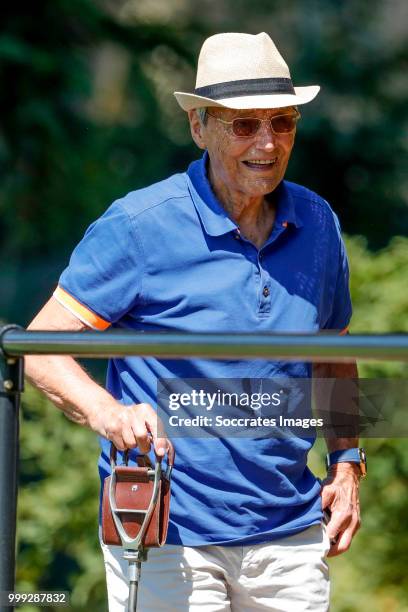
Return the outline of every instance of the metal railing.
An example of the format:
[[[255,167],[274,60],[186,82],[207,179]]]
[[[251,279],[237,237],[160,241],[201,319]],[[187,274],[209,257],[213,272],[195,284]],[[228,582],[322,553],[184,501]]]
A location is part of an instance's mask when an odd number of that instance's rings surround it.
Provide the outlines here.
[[[154,356],[164,358],[179,358],[188,357],[237,359],[248,358],[269,358],[291,360],[335,361],[351,359],[384,360],[408,360],[408,335],[352,335],[340,336],[334,333],[306,334],[301,335],[285,334],[256,334],[242,333],[238,334],[178,333],[154,333],[121,331],[72,333],[68,332],[24,331],[12,329],[3,333],[2,346],[5,353],[11,356],[50,354],[66,354],[81,357],[104,357],[137,355],[142,356]]]
[[[77,357],[102,358],[124,356],[152,356],[169,359],[174,358],[252,359],[257,358],[291,361],[349,361],[354,359],[408,361],[408,335],[353,335],[341,336],[331,333],[294,335],[290,334],[255,334],[153,333],[120,331],[75,333],[71,332],[26,331],[14,326],[6,326],[0,330],[0,591],[13,591],[15,580],[15,544],[19,443],[19,410],[21,394],[23,390],[23,355],[71,355]]]

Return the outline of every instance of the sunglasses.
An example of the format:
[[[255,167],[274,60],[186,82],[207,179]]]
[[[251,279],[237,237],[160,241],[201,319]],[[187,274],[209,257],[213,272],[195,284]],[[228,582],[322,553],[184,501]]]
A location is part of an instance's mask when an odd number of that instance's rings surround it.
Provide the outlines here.
[[[295,130],[297,122],[301,116],[299,112],[276,115],[268,119],[263,119],[252,117],[236,118],[231,121],[227,121],[213,115],[207,111],[208,115],[214,118],[221,123],[232,126],[232,131],[235,137],[240,138],[249,138],[255,136],[259,130],[263,122],[270,122],[271,129],[274,134],[289,134]]]

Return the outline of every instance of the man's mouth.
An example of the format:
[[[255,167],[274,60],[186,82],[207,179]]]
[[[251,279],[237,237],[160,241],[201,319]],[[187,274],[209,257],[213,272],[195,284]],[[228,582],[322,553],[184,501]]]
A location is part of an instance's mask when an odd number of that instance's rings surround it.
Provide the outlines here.
[[[269,168],[275,164],[277,160],[277,158],[273,158],[275,159],[264,160],[266,159],[252,159],[243,161],[244,164],[248,167],[254,169],[265,170]]]

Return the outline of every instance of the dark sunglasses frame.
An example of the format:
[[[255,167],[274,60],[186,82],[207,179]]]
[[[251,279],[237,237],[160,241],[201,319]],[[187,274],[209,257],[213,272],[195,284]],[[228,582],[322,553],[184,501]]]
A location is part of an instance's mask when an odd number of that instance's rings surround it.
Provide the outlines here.
[[[271,127],[272,132],[276,135],[291,134],[296,128],[297,121],[300,119],[301,115],[297,110],[291,113],[282,113],[266,119],[262,119],[254,117],[237,117],[230,121],[227,121],[213,115],[206,110],[206,114],[224,124],[232,126],[232,132],[235,138],[253,138],[258,132],[262,123],[269,122]],[[283,117],[290,117],[294,119],[293,128],[287,131],[277,131],[273,125],[274,120]],[[234,123],[236,126],[236,122],[249,121],[253,124],[255,129],[248,135],[237,134],[234,128]]]

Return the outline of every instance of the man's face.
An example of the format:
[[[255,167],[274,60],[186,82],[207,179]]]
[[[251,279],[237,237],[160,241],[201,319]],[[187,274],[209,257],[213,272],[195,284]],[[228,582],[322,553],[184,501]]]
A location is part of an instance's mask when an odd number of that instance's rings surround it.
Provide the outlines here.
[[[210,160],[210,175],[215,187],[225,186],[230,193],[238,192],[242,195],[253,197],[263,196],[273,191],[284,177],[294,142],[295,132],[281,134],[277,134],[272,131],[270,121],[263,122],[257,133],[253,137],[244,138],[235,136],[230,125],[222,124],[217,118],[227,121],[231,121],[238,117],[256,117],[262,119],[268,119],[276,115],[296,112],[294,107],[275,109],[236,110],[212,107],[207,110],[213,116],[208,116],[206,126],[201,124],[195,111],[190,111],[189,116],[193,138],[200,148],[207,148]],[[259,161],[268,162],[260,165]]]

